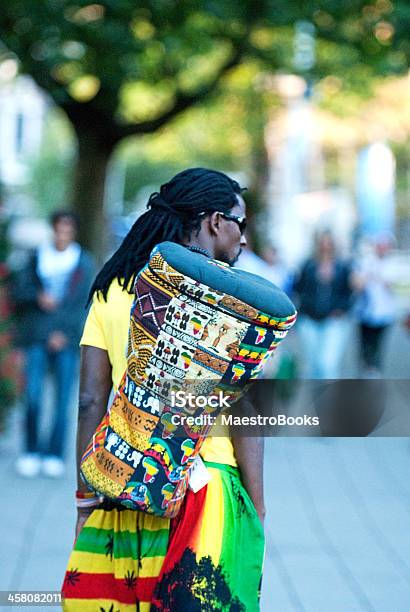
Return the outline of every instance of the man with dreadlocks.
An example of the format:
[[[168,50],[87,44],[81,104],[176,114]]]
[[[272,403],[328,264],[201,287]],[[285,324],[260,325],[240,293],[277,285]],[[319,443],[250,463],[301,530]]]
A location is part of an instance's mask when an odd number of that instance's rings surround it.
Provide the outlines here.
[[[211,475],[210,482],[197,494],[188,489],[185,506],[194,509],[191,517],[163,518],[121,507],[107,501],[97,508],[78,508],[77,538],[68,566],[63,590],[66,610],[125,610],[184,612],[203,610],[257,611],[260,607],[258,600],[264,550],[262,478],[262,442],[255,438],[232,440],[229,436],[208,438],[202,446],[200,453]],[[105,412],[112,386],[116,389],[126,368],[125,347],[127,343],[130,310],[133,300],[133,285],[137,274],[145,265],[153,248],[162,241],[174,241],[195,252],[234,265],[245,243],[245,205],[239,184],[224,174],[213,170],[194,168],[179,173],[149,198],[148,209],[135,223],[119,248],[98,274],[90,292],[92,303],[81,342],[82,352],[77,450],[78,464],[89,441]],[[79,477],[77,494],[86,493],[86,487]],[[206,496],[199,505],[199,493]],[[195,550],[189,545],[195,539]]]

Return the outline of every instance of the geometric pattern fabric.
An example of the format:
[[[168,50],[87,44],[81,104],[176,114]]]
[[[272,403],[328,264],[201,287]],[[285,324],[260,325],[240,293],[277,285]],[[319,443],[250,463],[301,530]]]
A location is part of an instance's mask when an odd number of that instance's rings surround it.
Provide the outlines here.
[[[152,253],[149,262],[136,278],[135,297],[131,311],[127,357],[127,369],[112,403],[89,443],[81,460],[81,475],[89,488],[126,507],[170,518],[177,515],[187,488],[190,470],[210,429],[210,424],[189,425],[175,420],[175,414],[197,416],[208,415],[217,416],[221,410],[210,405],[179,408],[170,400],[178,393],[209,396],[220,393],[232,402],[240,397],[249,383],[260,375],[267,360],[295,322],[296,314],[292,304],[288,316],[276,317],[272,303],[272,312],[264,313],[232,295],[228,295],[176,270],[168,263],[159,244]],[[225,267],[224,263],[203,258],[203,266]],[[184,257],[199,257],[184,248]]]

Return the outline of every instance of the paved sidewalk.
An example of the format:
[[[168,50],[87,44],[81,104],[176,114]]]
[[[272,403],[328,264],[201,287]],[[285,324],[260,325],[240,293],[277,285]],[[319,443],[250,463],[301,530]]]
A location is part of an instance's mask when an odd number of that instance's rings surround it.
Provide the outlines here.
[[[13,466],[18,455],[16,449],[20,448],[21,415],[17,410],[12,419],[8,432],[0,438],[0,485],[2,493],[2,503],[0,513],[0,537],[2,544],[0,548],[0,591],[8,590],[23,591],[59,591],[63,580],[68,554],[74,538],[75,511],[73,501],[73,493],[75,485],[74,456],[69,457],[67,475],[59,480],[52,480],[45,477],[39,477],[35,479],[25,479],[18,476]],[[32,608],[38,610],[58,610],[58,607],[49,606]],[[74,449],[74,425],[70,437],[70,448]],[[3,609],[14,610],[21,608],[14,606]],[[31,608],[21,607],[23,611]]]
[[[276,438],[267,441],[265,483],[268,509],[267,528],[267,554],[265,568],[262,611],[267,612],[401,612],[408,609],[410,598],[410,489],[409,472],[410,440],[401,438],[366,438],[362,439]]]

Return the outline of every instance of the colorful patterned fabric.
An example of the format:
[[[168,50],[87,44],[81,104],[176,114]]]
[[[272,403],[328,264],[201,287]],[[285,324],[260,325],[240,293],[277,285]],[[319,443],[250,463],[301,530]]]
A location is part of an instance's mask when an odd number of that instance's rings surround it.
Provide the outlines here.
[[[95,347],[107,351],[110,363],[113,388],[117,390],[127,366],[125,346],[127,346],[131,307],[133,302],[133,296],[122,288],[117,279],[114,279],[110,286],[107,297],[107,302],[95,295],[88,314],[81,341],[81,345]],[[214,428],[201,446],[200,455],[204,460],[231,465],[237,467],[232,441],[229,437],[229,426],[221,423],[221,418],[219,416],[217,426],[219,435],[213,436]]]
[[[118,501],[128,508],[138,509],[161,516],[173,517],[177,515],[187,488],[189,472],[210,429],[211,423],[189,426],[186,421],[176,424],[173,418],[181,409],[171,405],[172,393],[184,392],[208,397],[220,393],[232,402],[239,398],[247,384],[259,376],[266,362],[296,319],[295,309],[286,296],[270,283],[253,275],[236,270],[214,260],[209,260],[174,243],[163,243],[155,248],[146,267],[138,275],[135,286],[135,298],[131,311],[127,358],[127,369],[113,402],[83,455],[81,467],[82,476],[89,486],[106,497]],[[187,414],[197,417],[203,414],[218,415],[221,409],[209,405],[185,409]],[[260,310],[260,304],[269,310]]]
[[[259,596],[264,550],[263,530],[253,505],[241,482],[238,469],[225,465],[206,464],[212,476],[208,485],[195,494],[189,489],[177,519],[171,520],[127,509],[95,510],[87,521],[76,542],[68,564],[63,587],[64,611],[100,611],[125,612],[138,610],[142,612],[164,612],[210,610],[237,612],[256,612],[259,608]]]

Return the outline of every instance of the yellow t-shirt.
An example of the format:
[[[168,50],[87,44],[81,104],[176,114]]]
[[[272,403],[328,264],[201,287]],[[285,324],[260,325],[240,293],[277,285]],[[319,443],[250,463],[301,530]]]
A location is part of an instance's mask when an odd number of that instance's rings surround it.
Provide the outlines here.
[[[127,365],[126,358],[130,312],[133,299],[133,295],[122,289],[117,280],[113,280],[107,296],[107,302],[101,297],[94,297],[85,325],[80,344],[99,348],[107,351],[112,368],[112,380],[114,388],[118,387]],[[227,437],[207,437],[201,449],[200,453],[203,460],[237,466],[231,439]]]

